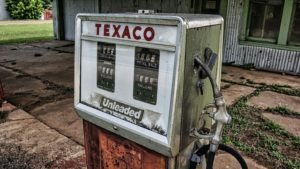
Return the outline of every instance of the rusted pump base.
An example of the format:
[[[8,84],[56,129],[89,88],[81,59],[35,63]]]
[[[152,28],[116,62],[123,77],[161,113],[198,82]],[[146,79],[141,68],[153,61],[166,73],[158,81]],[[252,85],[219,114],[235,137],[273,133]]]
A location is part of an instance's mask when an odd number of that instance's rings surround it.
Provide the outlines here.
[[[146,148],[139,145],[131,141],[107,131],[89,122],[84,120],[83,122],[84,126],[85,146],[87,165],[88,169],[163,169],[167,168],[167,158],[164,156]]]

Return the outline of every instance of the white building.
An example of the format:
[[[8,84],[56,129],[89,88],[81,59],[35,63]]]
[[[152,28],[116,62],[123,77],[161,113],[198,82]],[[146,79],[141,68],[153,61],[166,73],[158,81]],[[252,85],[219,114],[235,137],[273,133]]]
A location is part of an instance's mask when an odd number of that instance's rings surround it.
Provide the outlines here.
[[[10,19],[9,13],[6,9],[6,1],[4,0],[0,0],[0,20],[6,20]]]

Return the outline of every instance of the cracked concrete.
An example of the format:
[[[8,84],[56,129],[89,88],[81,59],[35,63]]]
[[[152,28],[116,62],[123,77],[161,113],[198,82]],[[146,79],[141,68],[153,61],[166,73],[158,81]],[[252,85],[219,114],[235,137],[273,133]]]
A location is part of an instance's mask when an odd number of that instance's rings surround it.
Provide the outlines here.
[[[223,95],[227,105],[230,106],[232,105],[243,96],[249,95],[251,93],[255,90],[255,88],[239,85],[234,84],[224,90],[222,90]]]
[[[300,97],[295,96],[291,96],[274,92],[269,91],[266,91],[262,92],[257,96],[250,99],[247,104],[251,106],[253,106],[258,107],[263,109],[270,108],[274,108],[278,106],[283,107],[284,107],[295,112],[298,112],[300,115]]]
[[[266,112],[262,113],[264,117],[279,125],[287,131],[296,136],[300,137],[300,120],[299,118],[295,118],[285,117],[286,116],[272,114],[272,113],[271,113]]]
[[[295,76],[286,75],[282,75],[274,73],[260,71],[252,70],[245,70],[240,68],[234,67],[228,67],[224,66],[222,70],[223,71],[222,78],[223,80],[230,81],[238,83],[243,83],[241,84],[247,83],[247,80],[251,82],[264,84],[271,85],[277,84],[278,85],[288,85],[296,89],[300,89],[300,79]]]
[[[82,121],[77,115],[73,107],[74,102],[73,99],[66,99],[64,100],[58,101],[40,106],[32,110],[31,113],[33,115],[43,122],[49,126],[53,128],[55,128],[61,133],[66,136],[83,145],[83,128]]]
[[[1,111],[7,111],[8,115],[4,122],[0,123],[0,144],[5,147],[4,144],[7,146],[17,146],[28,155],[31,154],[39,154],[41,159],[48,159],[44,161],[40,161],[41,165],[50,165],[48,164],[51,160],[51,166],[59,166],[62,162],[67,161],[71,159],[84,158],[84,148],[80,145],[68,138],[55,131],[39,121],[33,116],[18,108],[14,106],[9,103],[4,103]],[[77,163],[78,167],[84,168],[85,164],[83,159]],[[11,162],[17,163],[17,161],[13,161]],[[4,147],[0,148],[0,150]]]
[[[0,78],[4,86],[5,98],[18,107],[16,107],[6,102],[0,110],[7,113],[5,120],[0,121],[0,144],[4,143],[10,147],[13,146],[21,147],[26,154],[36,154],[46,159],[51,162],[52,168],[75,168],[85,168],[84,150],[82,146],[83,142],[82,126],[82,122],[73,110],[73,63],[74,61],[73,54],[69,51],[64,52],[64,47],[72,46],[73,42],[59,41],[46,42],[23,45],[4,45],[0,46]],[[30,115],[21,109],[29,110]],[[56,106],[60,109],[52,109]],[[55,49],[61,47],[63,49]]]

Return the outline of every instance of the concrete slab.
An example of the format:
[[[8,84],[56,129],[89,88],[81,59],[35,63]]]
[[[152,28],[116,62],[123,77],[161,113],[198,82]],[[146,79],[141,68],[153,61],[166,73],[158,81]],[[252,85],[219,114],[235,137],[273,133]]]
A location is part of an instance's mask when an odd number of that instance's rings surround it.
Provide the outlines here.
[[[300,119],[297,118],[293,118],[285,117],[281,115],[276,115],[271,113],[265,112],[261,114],[266,118],[279,125],[287,131],[296,136],[300,137]]]
[[[216,157],[214,164],[214,169],[239,169],[242,167],[240,167],[238,162],[235,158],[228,154],[218,154]],[[256,163],[253,159],[246,157],[244,157],[245,160],[247,164],[249,169],[268,169],[263,166]]]
[[[13,105],[7,102],[4,102],[2,105],[1,109],[0,107],[0,112],[12,112],[10,111],[15,110],[18,108]]]
[[[223,90],[222,91],[223,95],[227,105],[229,106],[234,104],[237,100],[243,96],[249,95],[251,93],[255,90],[255,88],[239,85],[233,84],[235,85],[231,85],[230,87]]]
[[[55,49],[63,52],[71,53],[74,53],[74,45],[71,46],[59,47]]]
[[[75,43],[72,41],[65,41],[54,40],[50,41],[41,42],[33,43],[29,44],[32,46],[44,48],[55,48],[65,46],[73,45]]]
[[[245,83],[248,79],[256,83],[264,83],[270,85],[276,84],[281,85],[288,85],[296,89],[300,89],[300,78],[298,77],[293,76],[289,75],[283,75],[274,73],[259,71],[255,71],[247,70],[235,67],[225,66],[224,65],[222,71],[224,72],[222,75],[222,79],[240,83]]]
[[[74,110],[74,103],[73,99],[67,99],[59,101],[43,105],[32,110],[31,113],[33,115],[46,124],[52,128],[58,131],[64,135],[70,138],[83,145],[83,126],[82,121],[77,115]]]
[[[247,103],[248,105],[257,107],[265,109],[269,107],[272,108],[276,108],[274,107],[281,106],[286,107],[286,108],[295,112],[299,112],[300,114],[300,97],[292,96],[287,95],[273,92],[269,91],[263,91],[265,92],[261,92],[258,96],[254,97],[251,98]]]
[[[21,117],[31,117],[27,112],[17,110],[16,114],[11,116],[11,120],[0,124],[0,144],[3,145],[12,145],[18,147],[19,151],[24,151],[27,153],[23,155],[30,154],[38,154],[41,156],[38,158],[46,158],[44,166],[51,164],[52,165],[60,164],[64,161],[68,161],[72,159],[76,159],[81,157],[84,155],[84,151],[83,147],[52,129],[33,118],[18,119]],[[81,162],[76,164],[78,168],[83,168],[85,164]],[[1,146],[0,149],[4,148]]]
[[[28,119],[34,119],[34,117],[30,115],[23,110],[21,109],[17,109],[17,110],[10,112],[6,118],[7,121],[21,120]]]
[[[31,47],[23,49],[11,50],[0,50],[0,65],[27,73],[33,76],[37,76],[44,79],[51,81],[57,84],[62,85],[69,87],[73,87],[73,80],[74,58],[73,54],[50,50],[42,48],[36,47],[31,46]]]
[[[39,101],[40,97],[48,97],[52,95],[57,94],[54,90],[48,89],[48,85],[43,83],[43,82],[34,78],[17,73],[7,69],[4,69],[0,67],[0,79],[1,79],[4,90],[5,98],[11,102],[18,106],[24,106],[32,104],[38,101]]]

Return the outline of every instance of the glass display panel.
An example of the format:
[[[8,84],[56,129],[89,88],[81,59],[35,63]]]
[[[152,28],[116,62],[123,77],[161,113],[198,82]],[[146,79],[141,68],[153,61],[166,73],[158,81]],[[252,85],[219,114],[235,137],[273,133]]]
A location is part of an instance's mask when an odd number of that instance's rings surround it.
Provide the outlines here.
[[[155,105],[157,101],[157,87],[158,83],[159,63],[160,54],[159,50],[153,49],[143,48],[137,47],[135,51],[135,55],[134,86],[133,95],[134,99]]]
[[[115,56],[116,50],[116,45],[114,44],[110,44],[106,43],[98,42],[97,51],[97,87],[111,92],[114,92],[115,84],[115,62],[116,54]]]

